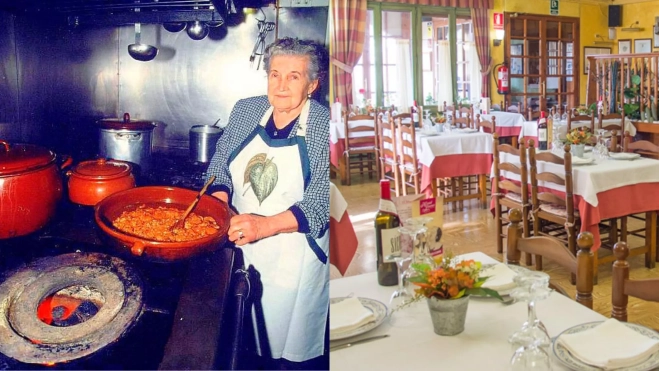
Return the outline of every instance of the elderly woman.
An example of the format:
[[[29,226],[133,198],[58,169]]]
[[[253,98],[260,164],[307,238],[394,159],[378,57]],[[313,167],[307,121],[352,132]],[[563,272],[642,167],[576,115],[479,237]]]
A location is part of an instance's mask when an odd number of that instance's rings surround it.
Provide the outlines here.
[[[267,95],[240,100],[234,107],[223,135],[217,145],[217,150],[209,166],[208,176],[216,175],[217,179],[210,190],[211,194],[228,203],[237,214],[231,220],[228,238],[243,250],[246,265],[251,265],[259,272],[263,288],[262,304],[266,335],[270,352],[261,356],[297,362],[306,361],[323,355],[329,300],[328,240],[329,236],[329,111],[310,97],[319,84],[319,80],[328,63],[325,48],[313,42],[284,37],[267,47],[265,55],[265,66],[268,76]]]

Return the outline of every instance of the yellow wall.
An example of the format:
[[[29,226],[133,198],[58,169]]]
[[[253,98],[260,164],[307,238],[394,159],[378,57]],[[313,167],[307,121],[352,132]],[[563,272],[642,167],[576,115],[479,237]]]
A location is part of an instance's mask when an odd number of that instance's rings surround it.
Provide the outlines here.
[[[634,39],[653,39],[653,27],[656,16],[659,16],[659,1],[655,1],[637,4],[626,4],[622,6],[622,14],[623,18],[621,27],[616,28],[617,39],[613,48],[613,52],[617,54],[618,48],[617,40],[622,40],[629,39],[632,43],[632,50],[635,54],[634,47]],[[638,25],[633,26],[643,28],[643,31],[624,32],[620,29],[628,27],[637,21],[639,21]]]
[[[561,1],[559,7],[559,16],[574,17],[580,18],[580,45],[579,49],[580,57],[579,73],[580,79],[580,99],[581,103],[585,103],[586,93],[586,77],[583,73],[583,46],[592,46],[595,39],[595,34],[599,34],[606,38],[608,34],[607,24],[608,22],[608,10],[607,5],[601,5],[581,4],[574,2]],[[549,0],[495,0],[494,4],[494,8],[490,13],[490,21],[492,24],[492,18],[491,13],[496,12],[511,12],[545,15],[550,15],[550,9]],[[495,65],[503,62],[504,48],[503,42],[500,46],[496,47],[491,44],[491,53]],[[491,90],[491,96],[494,103],[502,101],[503,97],[496,92],[496,86],[492,83]],[[493,35],[493,26],[491,25],[490,31]],[[625,10],[623,8],[623,17],[626,17]]]

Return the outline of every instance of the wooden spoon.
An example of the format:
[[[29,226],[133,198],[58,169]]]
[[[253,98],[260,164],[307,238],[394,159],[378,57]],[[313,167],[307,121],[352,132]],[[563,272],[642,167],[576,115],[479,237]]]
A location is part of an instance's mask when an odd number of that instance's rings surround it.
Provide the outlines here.
[[[183,228],[185,220],[194,209],[207,189],[215,180],[214,174],[203,187],[190,206],[186,210],[181,218],[174,223],[170,228],[170,231],[177,229]]]

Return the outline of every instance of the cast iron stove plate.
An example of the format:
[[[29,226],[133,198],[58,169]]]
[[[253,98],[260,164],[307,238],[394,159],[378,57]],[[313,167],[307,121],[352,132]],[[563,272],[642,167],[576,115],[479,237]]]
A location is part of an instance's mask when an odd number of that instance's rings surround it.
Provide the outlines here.
[[[138,319],[142,312],[143,304],[143,288],[141,279],[135,270],[124,261],[108,255],[97,253],[72,253],[41,259],[13,273],[0,287],[0,352],[21,362],[35,364],[54,364],[73,360],[90,355],[123,336]],[[37,317],[37,309],[44,298],[72,287],[88,288],[88,295],[92,301],[102,298],[102,303],[96,313],[86,321],[66,327],[58,327],[46,323]]]

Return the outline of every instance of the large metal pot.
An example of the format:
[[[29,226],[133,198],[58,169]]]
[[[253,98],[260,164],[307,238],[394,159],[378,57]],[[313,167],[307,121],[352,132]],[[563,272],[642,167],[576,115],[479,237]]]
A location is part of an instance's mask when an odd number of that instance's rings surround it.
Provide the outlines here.
[[[108,196],[115,193],[135,187],[135,179],[132,173],[132,167],[128,162],[113,160],[101,159],[81,162],[70,171],[66,172],[69,177],[68,184],[69,199],[73,202],[78,204],[91,206],[96,204]]]
[[[213,217],[220,227],[219,233],[195,240],[182,242],[162,242],[149,240],[122,232],[113,226],[111,222],[125,211],[131,211],[142,205],[149,207],[165,206],[178,208],[184,211],[196,197],[198,193],[192,190],[182,188],[159,186],[151,186],[147,187],[139,187],[116,193],[100,201],[95,207],[95,219],[110,245],[116,248],[123,253],[127,253],[157,262],[167,262],[189,258],[207,252],[213,251],[226,244],[230,218],[229,208],[225,203],[214,197],[206,195],[202,196],[194,212],[199,215]]]
[[[190,130],[189,137],[190,135],[190,155],[192,160],[203,163],[209,162],[214,154],[216,149],[217,142],[222,134],[222,129],[216,126],[204,125],[195,125]]]
[[[0,140],[0,240],[29,234],[45,226],[55,213],[57,204],[61,197],[63,186],[60,170],[56,163],[56,156],[52,151],[39,146],[27,144],[13,144]],[[71,163],[70,157],[60,168],[64,168]]]
[[[151,169],[152,136],[153,131],[156,126],[152,121],[138,120],[131,120],[129,113],[124,113],[123,118],[103,119],[99,121],[99,153],[100,157],[108,158],[119,160],[128,161],[139,166],[139,170],[143,173],[147,172]]]

